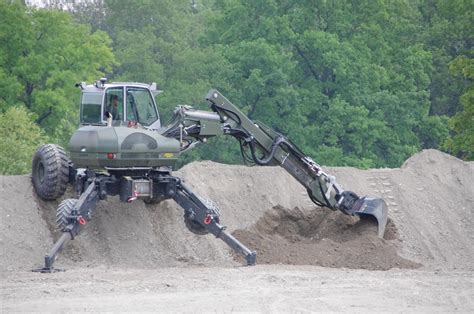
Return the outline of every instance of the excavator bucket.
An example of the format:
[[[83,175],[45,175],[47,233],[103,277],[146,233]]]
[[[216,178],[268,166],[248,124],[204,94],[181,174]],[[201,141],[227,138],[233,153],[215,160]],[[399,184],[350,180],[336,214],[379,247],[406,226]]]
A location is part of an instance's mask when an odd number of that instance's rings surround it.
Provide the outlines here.
[[[377,220],[378,226],[378,234],[379,238],[383,238],[388,218],[388,209],[386,204],[384,200],[379,198],[363,197],[360,203],[360,207],[356,209],[353,209],[356,214],[360,216],[366,216],[373,217]]]

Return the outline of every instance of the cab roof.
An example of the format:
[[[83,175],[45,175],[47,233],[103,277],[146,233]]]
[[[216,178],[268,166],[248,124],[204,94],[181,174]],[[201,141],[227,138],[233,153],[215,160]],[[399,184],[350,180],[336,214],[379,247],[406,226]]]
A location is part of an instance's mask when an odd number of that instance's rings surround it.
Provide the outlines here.
[[[94,92],[99,93],[103,92],[106,88],[113,87],[121,87],[125,86],[132,87],[137,87],[149,89],[155,95],[161,92],[161,91],[157,89],[157,86],[155,82],[149,84],[137,82],[115,82],[107,83],[107,78],[103,78],[98,80],[91,84],[86,84],[85,82],[77,83],[75,86],[81,88],[82,92]]]

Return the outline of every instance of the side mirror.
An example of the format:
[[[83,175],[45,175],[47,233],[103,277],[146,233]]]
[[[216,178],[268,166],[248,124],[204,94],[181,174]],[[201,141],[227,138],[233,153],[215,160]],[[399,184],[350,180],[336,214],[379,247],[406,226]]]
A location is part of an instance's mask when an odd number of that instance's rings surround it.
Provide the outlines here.
[[[81,83],[77,83],[76,82],[75,87],[81,88],[79,89],[84,90],[86,87],[86,83],[84,82],[79,82]]]

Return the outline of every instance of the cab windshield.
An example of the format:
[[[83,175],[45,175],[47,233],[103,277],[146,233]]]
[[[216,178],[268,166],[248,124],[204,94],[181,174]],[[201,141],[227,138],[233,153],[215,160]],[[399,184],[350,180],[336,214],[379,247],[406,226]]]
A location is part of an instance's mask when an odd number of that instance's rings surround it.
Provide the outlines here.
[[[136,87],[128,87],[126,93],[126,121],[136,121],[145,126],[149,126],[158,119],[158,115],[156,111],[151,93],[147,89]]]
[[[155,107],[152,95],[148,89],[139,87],[132,87],[114,86],[106,89],[105,93],[95,92],[83,92],[81,99],[81,123],[86,124],[105,124],[108,117],[112,117],[112,125],[119,125],[130,122],[137,122],[144,126],[149,126],[158,120],[158,113]]]

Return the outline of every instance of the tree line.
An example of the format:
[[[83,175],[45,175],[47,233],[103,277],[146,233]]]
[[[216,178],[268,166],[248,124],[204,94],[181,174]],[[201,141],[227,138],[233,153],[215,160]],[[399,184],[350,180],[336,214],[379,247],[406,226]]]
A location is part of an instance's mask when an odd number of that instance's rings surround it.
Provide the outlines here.
[[[68,1],[68,11],[60,7],[62,2],[49,2],[49,7],[40,9],[25,6],[21,1],[0,1],[0,174],[28,173],[31,155],[39,143],[55,142],[65,146],[78,123],[79,91],[73,87],[75,82],[92,81],[104,76],[113,81],[157,82],[163,92],[157,99],[162,121],[166,121],[177,104],[190,104],[205,110],[204,96],[209,88],[216,87],[253,119],[262,121],[288,137],[322,165],[373,167],[398,167],[407,158],[421,149],[437,148],[467,160],[474,160],[473,75],[473,2],[468,0],[366,1],[280,0],[143,0],[139,1],[95,0],[84,2]],[[182,157],[182,164],[192,160],[207,159],[228,163],[241,163],[238,145],[232,139],[216,138]]]

